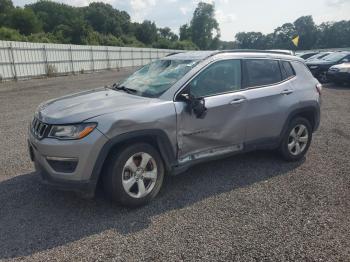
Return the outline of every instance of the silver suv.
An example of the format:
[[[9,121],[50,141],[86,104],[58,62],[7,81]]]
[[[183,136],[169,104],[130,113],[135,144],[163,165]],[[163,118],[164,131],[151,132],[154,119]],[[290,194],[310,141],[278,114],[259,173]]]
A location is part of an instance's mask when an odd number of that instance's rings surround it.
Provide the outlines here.
[[[319,127],[321,85],[311,74],[302,59],[277,52],[251,51],[201,51],[175,54],[153,62],[145,66],[120,83],[48,101],[39,106],[29,129],[29,153],[45,183],[93,196],[98,181],[102,182],[106,191],[114,201],[130,206],[135,206],[144,204],[156,196],[161,187],[165,174],[177,174],[200,162],[258,149],[278,149],[285,160],[294,161],[303,157],[309,148],[313,132]]]

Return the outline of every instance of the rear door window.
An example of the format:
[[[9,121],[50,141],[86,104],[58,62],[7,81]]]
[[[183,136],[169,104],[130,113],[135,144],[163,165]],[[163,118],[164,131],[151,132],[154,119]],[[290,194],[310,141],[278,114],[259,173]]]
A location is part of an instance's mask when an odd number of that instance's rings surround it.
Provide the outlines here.
[[[261,59],[248,59],[244,60],[245,72],[245,87],[253,87],[269,85],[277,83],[282,80],[281,71],[279,66],[279,62],[277,60]]]

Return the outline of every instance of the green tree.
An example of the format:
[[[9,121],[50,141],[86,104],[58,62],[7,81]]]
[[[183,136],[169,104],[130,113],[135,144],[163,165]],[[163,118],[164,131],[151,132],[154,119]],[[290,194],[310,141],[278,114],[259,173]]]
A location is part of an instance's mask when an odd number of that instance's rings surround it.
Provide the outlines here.
[[[314,47],[317,40],[317,28],[313,20],[312,16],[302,16],[295,21],[294,24],[295,29],[300,38],[298,48],[303,50],[310,49]]]
[[[43,28],[45,32],[53,32],[57,26],[62,25],[71,25],[73,21],[75,21],[78,19],[83,20],[83,13],[81,8],[77,8],[67,5],[50,1],[44,0],[40,0],[33,4],[27,5],[28,8],[32,9],[42,23],[43,24]]]
[[[146,20],[143,23],[138,25],[136,29],[135,35],[138,40],[148,45],[149,45],[156,41],[157,39],[157,28],[154,22],[153,22]]]
[[[8,20],[8,15],[14,8],[13,4],[11,0],[0,0],[0,26],[6,25],[6,21]]]
[[[0,38],[1,40],[16,41],[27,41],[27,38],[19,33],[19,31],[14,29],[4,27],[0,27]]]
[[[11,0],[0,0],[0,13],[5,13],[10,11],[14,8],[13,4]]]
[[[37,33],[41,31],[42,29],[42,25],[32,10],[28,8],[17,8],[13,10],[12,10],[9,16],[9,24],[11,28],[17,29],[20,33],[25,35],[29,35],[33,33]]]
[[[215,8],[213,4],[203,3],[205,2],[200,2],[194,12],[193,17],[190,24],[191,30],[191,38],[193,42],[201,49],[207,49],[214,48],[215,50],[215,45],[219,43],[217,40],[220,36],[219,24],[215,18]]]
[[[174,33],[173,33],[169,27],[164,27],[166,28],[159,28],[158,31],[159,37],[162,38],[172,41],[176,41],[180,38]]]
[[[273,48],[284,49],[295,49],[295,47],[292,42],[293,37],[297,36],[297,32],[294,25],[291,23],[286,23],[281,26],[277,28],[274,30],[273,43]]]
[[[122,12],[113,8],[111,5],[103,3],[98,2],[94,2],[87,7],[85,11],[85,17],[87,21],[92,27],[95,30],[100,33],[107,34],[112,34],[116,36],[120,36],[124,33],[126,33],[129,28],[128,25],[130,22],[130,16],[126,12]]]
[[[185,24],[180,27],[180,39],[181,41],[186,40],[191,40],[192,38],[191,27],[189,25]]]
[[[330,22],[322,23],[318,28],[318,32],[317,47],[322,48],[334,48],[349,47],[350,45],[350,21],[340,21],[338,22]]]
[[[236,34],[236,44],[238,48],[249,49],[263,49],[267,47],[267,41],[266,36],[259,32],[241,32]]]
[[[191,41],[189,40],[186,40],[182,41],[178,41],[174,43],[173,47],[174,49],[183,50],[196,50],[200,49]]]

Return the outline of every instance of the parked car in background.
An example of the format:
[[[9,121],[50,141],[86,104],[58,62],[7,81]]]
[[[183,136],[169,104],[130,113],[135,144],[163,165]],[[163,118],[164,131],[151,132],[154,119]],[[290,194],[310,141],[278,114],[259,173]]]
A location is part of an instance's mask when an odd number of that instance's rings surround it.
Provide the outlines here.
[[[305,60],[306,62],[310,62],[314,60],[322,59],[322,58],[326,57],[326,56],[331,54],[335,52],[327,51],[329,52],[321,52],[310,57]]]
[[[330,67],[331,67],[338,64],[350,62],[350,52],[348,51],[343,51],[339,52],[336,52],[326,56],[323,58],[316,60],[311,61],[306,63],[310,70],[316,79],[317,78],[321,83],[325,83],[328,82],[327,73]]]
[[[341,84],[346,83],[350,84],[350,63],[344,63],[342,64],[341,64],[330,67],[327,73],[327,78],[330,79],[328,80],[337,84]]]
[[[318,128],[320,120],[320,110],[321,86],[308,70],[303,60],[297,57],[276,52],[256,51],[202,51],[182,53],[168,56],[144,66],[121,83],[59,98],[41,104],[36,111],[28,132],[28,141],[30,156],[43,180],[47,183],[65,189],[92,194],[99,180],[113,200],[128,206],[138,206],[146,203],[158,195],[165,174],[177,174],[200,162],[259,149],[277,149],[283,158],[289,161],[296,161],[304,157],[311,143],[313,132]]]
[[[313,56],[319,53],[318,51],[312,51],[314,52],[310,52],[300,53],[296,55],[299,56],[301,58],[305,60],[311,57],[312,56]]]

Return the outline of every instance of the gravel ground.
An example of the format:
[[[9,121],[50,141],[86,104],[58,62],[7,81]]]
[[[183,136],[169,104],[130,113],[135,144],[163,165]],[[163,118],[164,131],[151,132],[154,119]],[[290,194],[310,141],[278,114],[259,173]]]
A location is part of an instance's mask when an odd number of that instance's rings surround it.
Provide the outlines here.
[[[146,207],[131,210],[114,205],[105,199],[103,193],[99,192],[94,200],[82,200],[72,193],[56,191],[40,184],[27,155],[26,142],[26,130],[36,106],[43,100],[113,82],[129,72],[108,71],[94,74],[0,84],[0,260],[17,260],[40,261],[58,260],[103,261],[109,260],[120,261],[152,260],[173,261],[219,260],[254,261],[349,261],[350,255],[350,113],[350,88],[327,85],[323,92],[322,121],[319,131],[315,134],[311,148],[305,159],[296,163],[287,163],[271,152],[255,152],[199,165],[179,176],[166,178],[163,189],[158,197]]]

